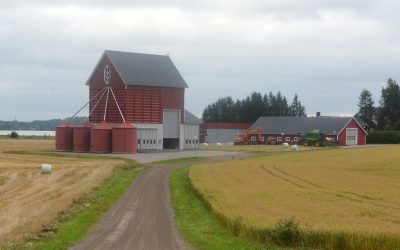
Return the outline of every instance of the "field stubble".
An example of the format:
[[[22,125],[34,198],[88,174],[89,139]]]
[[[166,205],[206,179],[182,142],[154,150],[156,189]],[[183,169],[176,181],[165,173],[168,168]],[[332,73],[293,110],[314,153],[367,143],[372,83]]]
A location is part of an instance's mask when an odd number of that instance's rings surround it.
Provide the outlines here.
[[[280,230],[291,237],[298,233],[298,239],[294,242],[285,242],[289,245],[305,245],[330,249],[400,249],[400,167],[398,160],[399,145],[373,148],[325,150],[310,152],[296,152],[253,159],[232,161],[208,165],[198,165],[192,168],[189,175],[193,187],[207,203],[224,224],[237,234],[254,238],[261,241],[271,241],[278,244],[286,244],[273,235]]]
[[[118,160],[98,159],[53,156],[49,155],[21,154],[6,153],[13,150],[32,151],[39,151],[44,152],[53,150],[54,141],[36,140],[0,140],[0,245],[10,241],[18,241],[32,237],[47,224],[77,201],[84,195],[100,186],[106,178],[110,177],[117,166],[122,162]],[[41,174],[40,167],[42,163],[53,164],[53,170],[52,174]]]

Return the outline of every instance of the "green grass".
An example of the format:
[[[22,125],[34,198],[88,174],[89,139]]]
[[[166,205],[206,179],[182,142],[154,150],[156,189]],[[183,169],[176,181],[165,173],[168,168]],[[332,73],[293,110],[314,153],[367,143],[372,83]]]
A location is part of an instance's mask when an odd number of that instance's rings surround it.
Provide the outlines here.
[[[54,140],[55,138],[55,136],[45,135],[47,136],[42,135],[38,136],[32,135],[28,136],[24,135],[18,135],[18,138],[11,138],[10,135],[0,135],[0,139],[12,139],[16,140],[20,139],[24,139],[41,140]]]
[[[131,184],[136,176],[145,166],[131,161],[124,160],[114,174],[101,186],[94,192],[87,195],[83,198],[77,201],[69,211],[63,214],[60,214],[59,218],[49,225],[45,226],[41,232],[36,238],[20,243],[11,244],[0,249],[67,249],[72,246],[85,236],[88,231],[109,209],[126,190]]]
[[[18,150],[7,150],[9,151],[4,151],[1,153],[7,154],[28,155],[44,156],[53,157],[70,158],[91,159],[96,158],[97,159],[101,158],[102,159],[114,160],[119,158],[117,157],[110,156],[106,156],[99,154],[100,155],[93,153],[83,153],[63,152],[43,151],[38,151]]]
[[[186,242],[190,245],[198,249],[223,250],[242,250],[281,249],[275,247],[263,245],[234,235],[218,223],[217,219],[211,214],[203,201],[192,191],[188,176],[188,168],[174,170],[170,176],[169,182],[171,190],[171,195],[172,203],[175,213],[175,220],[179,232],[183,235]]]
[[[195,161],[199,161],[205,159],[205,157],[183,157],[181,158],[172,159],[168,160],[163,160],[154,162],[152,163],[161,164],[170,164],[185,163]]]

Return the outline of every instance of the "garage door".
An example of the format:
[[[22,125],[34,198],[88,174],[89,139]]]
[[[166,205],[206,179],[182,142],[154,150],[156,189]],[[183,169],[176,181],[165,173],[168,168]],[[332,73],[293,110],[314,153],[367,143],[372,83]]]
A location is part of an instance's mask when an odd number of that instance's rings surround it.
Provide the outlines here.
[[[235,137],[239,135],[240,135],[240,130],[236,129],[207,129],[207,142],[210,143],[215,143],[219,142],[220,143],[233,142]]]
[[[179,138],[179,111],[164,111],[163,116],[163,137],[166,138]]]
[[[347,128],[346,131],[346,145],[357,145],[357,135],[358,131],[357,128]]]
[[[138,129],[138,150],[156,150],[157,148],[157,129],[147,128],[140,128],[142,129]]]

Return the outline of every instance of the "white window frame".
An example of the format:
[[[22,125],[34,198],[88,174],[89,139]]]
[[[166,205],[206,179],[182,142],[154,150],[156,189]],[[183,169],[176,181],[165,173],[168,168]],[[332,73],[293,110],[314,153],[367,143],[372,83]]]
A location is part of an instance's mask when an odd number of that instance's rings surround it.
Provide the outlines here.
[[[285,137],[285,142],[290,142],[291,141],[290,137]]]
[[[298,137],[294,137],[293,141],[298,142]]]
[[[250,138],[252,142],[255,142],[256,140],[256,136],[251,136]]]
[[[276,137],[276,141],[280,141],[278,142],[282,141],[282,137]]]

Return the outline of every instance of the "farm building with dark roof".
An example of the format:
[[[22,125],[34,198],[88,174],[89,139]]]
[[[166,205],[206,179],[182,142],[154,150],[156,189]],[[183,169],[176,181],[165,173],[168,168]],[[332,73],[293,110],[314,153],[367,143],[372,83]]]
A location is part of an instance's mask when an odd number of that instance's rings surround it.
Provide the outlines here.
[[[123,123],[123,120],[137,128],[137,146],[139,150],[147,150],[173,148],[192,148],[197,141],[192,138],[199,138],[199,122],[194,115],[186,111],[184,107],[184,97],[185,89],[189,87],[168,55],[157,55],[105,50],[86,83],[89,87],[89,122],[95,124],[105,121],[111,124]],[[107,101],[106,97],[94,98],[105,88],[112,88],[112,93],[107,97],[111,101]],[[116,101],[112,101],[115,96]]]
[[[298,140],[298,134],[303,133],[309,133],[315,130],[319,130],[335,140],[340,145],[364,145],[366,142],[366,137],[367,133],[360,122],[353,117],[316,116],[318,117],[260,117],[250,128],[261,128],[262,132],[262,137],[260,141],[271,144],[278,144],[282,143],[297,144]],[[252,138],[255,140],[259,138]]]

